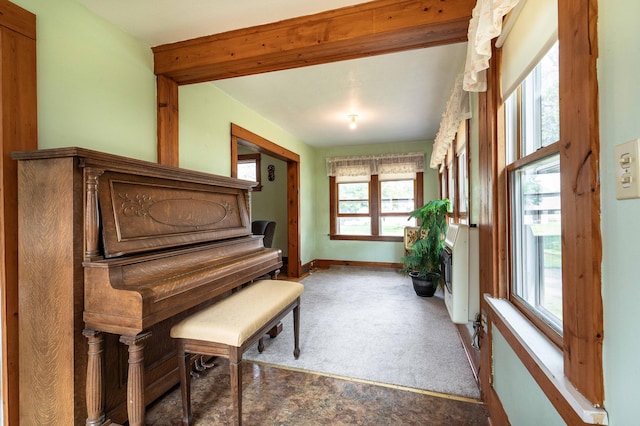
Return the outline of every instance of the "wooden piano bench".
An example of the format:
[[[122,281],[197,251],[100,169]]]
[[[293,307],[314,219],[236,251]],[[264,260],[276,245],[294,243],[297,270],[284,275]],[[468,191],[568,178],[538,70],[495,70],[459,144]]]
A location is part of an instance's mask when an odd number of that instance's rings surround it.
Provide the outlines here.
[[[261,280],[254,283],[227,298],[188,317],[172,327],[170,334],[176,340],[178,351],[183,411],[182,425],[189,425],[192,419],[190,396],[190,354],[226,357],[229,361],[231,391],[236,425],[242,425],[242,378],[240,365],[244,351],[258,341],[260,353],[263,348],[262,340],[265,334],[293,310],[294,342],[294,358],[298,358],[300,352],[299,345],[299,318],[300,298],[304,288],[300,283],[281,280]]]

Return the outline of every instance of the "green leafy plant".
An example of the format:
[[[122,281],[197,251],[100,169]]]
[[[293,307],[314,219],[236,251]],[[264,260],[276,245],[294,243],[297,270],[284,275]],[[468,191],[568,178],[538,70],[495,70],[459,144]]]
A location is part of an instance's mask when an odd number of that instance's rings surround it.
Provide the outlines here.
[[[414,244],[410,247],[407,254],[402,259],[403,265],[402,272],[408,275],[412,273],[421,278],[427,278],[436,279],[440,277],[441,270],[440,257],[444,247],[444,239],[447,228],[447,213],[451,202],[447,199],[431,200],[421,207],[411,212],[410,216],[419,220],[419,229],[417,233],[417,239]]]

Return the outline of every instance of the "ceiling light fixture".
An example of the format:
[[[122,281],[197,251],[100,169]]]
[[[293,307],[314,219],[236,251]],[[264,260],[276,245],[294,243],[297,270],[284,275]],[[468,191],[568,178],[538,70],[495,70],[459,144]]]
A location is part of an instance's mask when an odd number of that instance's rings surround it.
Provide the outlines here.
[[[351,114],[347,117],[349,117],[351,122],[350,122],[349,127],[350,129],[354,130],[357,126],[356,120],[358,116],[357,114]]]

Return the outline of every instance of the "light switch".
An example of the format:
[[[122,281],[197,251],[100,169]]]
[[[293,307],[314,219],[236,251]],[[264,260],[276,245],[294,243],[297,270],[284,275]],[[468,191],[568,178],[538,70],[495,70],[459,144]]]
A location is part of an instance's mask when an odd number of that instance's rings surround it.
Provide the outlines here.
[[[639,151],[640,139],[636,139],[616,146],[614,148],[616,179],[616,195],[617,199],[621,199],[640,198],[640,167],[638,155]]]

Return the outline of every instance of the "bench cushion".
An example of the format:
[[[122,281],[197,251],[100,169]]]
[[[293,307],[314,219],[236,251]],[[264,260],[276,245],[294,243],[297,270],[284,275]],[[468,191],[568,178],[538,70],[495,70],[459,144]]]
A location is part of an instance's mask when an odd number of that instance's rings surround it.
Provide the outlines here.
[[[251,336],[303,293],[304,286],[296,282],[280,280],[262,280],[256,282],[223,300],[192,315],[173,326],[170,333],[171,337],[216,342],[229,345],[239,347]]]

